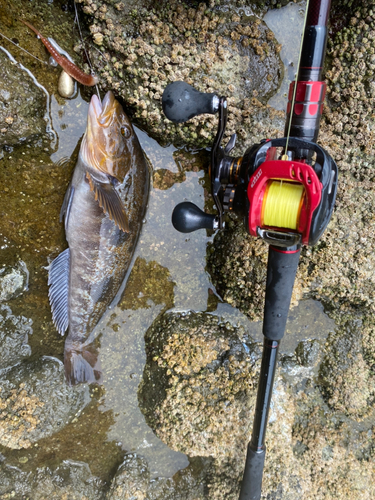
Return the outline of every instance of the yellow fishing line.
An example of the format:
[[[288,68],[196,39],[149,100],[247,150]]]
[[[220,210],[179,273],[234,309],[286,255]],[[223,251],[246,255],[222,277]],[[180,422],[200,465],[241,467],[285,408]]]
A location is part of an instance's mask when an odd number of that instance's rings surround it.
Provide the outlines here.
[[[303,184],[286,182],[281,180],[272,180],[267,186],[262,205],[262,224],[266,226],[287,228],[296,230],[298,226],[299,217],[302,205],[304,192],[304,188]]]

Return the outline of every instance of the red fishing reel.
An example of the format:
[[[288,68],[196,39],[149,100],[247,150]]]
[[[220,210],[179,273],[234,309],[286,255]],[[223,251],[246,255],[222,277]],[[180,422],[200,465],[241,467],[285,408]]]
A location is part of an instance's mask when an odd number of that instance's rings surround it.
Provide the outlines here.
[[[211,152],[211,160],[210,173],[212,194],[218,211],[217,215],[206,214],[190,202],[181,203],[175,207],[172,217],[172,223],[178,231],[186,233],[203,228],[214,229],[223,227],[223,216],[225,212],[233,212],[244,216],[244,223],[249,234],[263,238],[267,243],[284,248],[299,245],[314,245],[318,241],[329,221],[333,210],[337,188],[337,166],[328,153],[315,143],[304,138],[295,137],[267,140],[248,149],[242,157],[232,157],[228,155],[235,145],[235,133],[224,148],[221,146],[227,120],[227,100],[212,94],[201,94],[184,82],[174,82],[166,87],[163,96],[163,108],[167,117],[176,122],[182,122],[202,112],[219,114],[218,130]]]
[[[286,139],[269,140],[247,152],[243,159],[244,169],[248,171],[247,194],[247,212],[245,225],[250,235],[261,237],[271,244],[286,247],[300,244],[313,245],[318,241],[331,217],[334,205],[337,187],[337,166],[330,156],[318,145],[309,141],[294,138],[290,138],[288,144],[288,155],[279,155],[278,150],[286,148]],[[304,159],[299,158],[302,152],[309,159],[309,163]]]

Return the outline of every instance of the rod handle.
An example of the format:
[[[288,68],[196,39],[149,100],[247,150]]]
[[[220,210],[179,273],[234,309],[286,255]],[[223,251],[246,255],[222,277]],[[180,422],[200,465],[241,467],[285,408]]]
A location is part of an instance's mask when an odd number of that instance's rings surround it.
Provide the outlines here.
[[[251,450],[250,443],[247,450],[247,455],[243,479],[240,493],[239,500],[261,500],[261,490],[263,473],[266,451],[265,446],[262,450],[256,451]]]
[[[290,251],[288,249],[278,248],[270,246],[269,249],[267,271],[266,292],[264,313],[263,330],[264,336],[271,340],[277,341],[281,340],[284,334],[292,295],[293,287],[300,257],[300,247],[296,250]]]
[[[188,84],[182,81],[175,81],[168,85],[163,92],[162,103],[163,111],[167,118],[175,123],[182,123],[198,115],[206,113],[215,114],[219,108],[219,98],[216,94],[210,93],[201,93]]]

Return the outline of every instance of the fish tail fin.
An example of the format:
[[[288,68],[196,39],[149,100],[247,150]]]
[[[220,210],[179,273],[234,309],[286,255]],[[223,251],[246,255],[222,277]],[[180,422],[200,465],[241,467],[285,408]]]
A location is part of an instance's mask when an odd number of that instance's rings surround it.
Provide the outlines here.
[[[98,360],[99,353],[98,349],[92,344],[84,345],[78,348],[69,346],[65,346],[64,357],[64,362],[66,381],[70,386],[82,383],[101,383],[101,369],[99,359]]]

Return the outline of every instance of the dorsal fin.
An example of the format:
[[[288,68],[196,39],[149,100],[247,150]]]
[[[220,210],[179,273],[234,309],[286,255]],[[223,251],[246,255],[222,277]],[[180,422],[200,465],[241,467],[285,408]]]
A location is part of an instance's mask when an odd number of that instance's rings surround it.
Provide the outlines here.
[[[51,306],[53,321],[59,333],[63,335],[68,327],[69,324],[68,311],[69,279],[69,274],[70,252],[68,247],[67,249],[60,253],[50,264],[49,271],[48,285],[50,286],[49,291],[49,298]]]
[[[105,214],[108,213],[110,219],[124,232],[129,232],[129,228],[128,221],[124,206],[117,192],[111,183],[104,183],[96,179],[88,172],[86,172],[86,176],[89,182],[90,188],[94,193],[95,197],[99,204]]]

